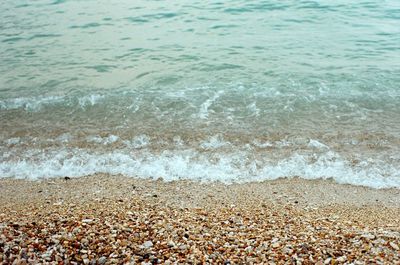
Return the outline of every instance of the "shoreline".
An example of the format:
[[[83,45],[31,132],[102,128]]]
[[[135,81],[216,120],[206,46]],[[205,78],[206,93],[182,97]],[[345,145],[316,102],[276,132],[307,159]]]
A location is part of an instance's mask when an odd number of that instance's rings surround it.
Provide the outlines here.
[[[266,263],[297,260],[303,263],[335,264],[364,262],[400,262],[400,189],[372,189],[367,187],[338,184],[330,180],[308,180],[296,178],[228,185],[218,182],[206,183],[184,180],[167,182],[160,180],[153,180],[101,174],[91,176],[68,179],[58,178],[36,181],[12,179],[0,179],[0,250],[8,249],[8,254],[3,254],[0,261],[11,264],[15,259],[37,261],[64,261],[91,264],[110,264],[143,262],[162,263],[174,262],[237,263]],[[100,238],[110,238],[104,242]]]
[[[32,180],[28,179],[0,178],[0,187],[6,188],[0,196],[0,200],[10,192],[18,192],[21,199],[27,200],[30,198],[34,199],[46,197],[46,192],[41,194],[41,190],[46,190],[50,196],[56,189],[69,191],[74,187],[74,192],[92,196],[104,194],[111,196],[115,196],[132,192],[137,195],[142,195],[144,191],[159,193],[163,190],[168,191],[175,189],[184,194],[191,192],[193,196],[192,200],[183,200],[181,204],[188,203],[187,207],[204,207],[206,202],[199,198],[201,194],[216,196],[221,200],[230,200],[233,204],[234,200],[229,194],[237,193],[263,200],[284,203],[290,203],[296,201],[312,206],[325,206],[331,204],[349,204],[355,206],[371,205],[393,207],[400,207],[400,188],[388,188],[376,189],[370,187],[338,183],[331,179],[305,179],[297,177],[291,178],[282,178],[257,182],[233,183],[229,184],[218,181],[207,182],[185,179],[181,180],[165,181],[161,178],[156,179],[129,177],[122,175],[113,175],[100,173],[81,177],[71,178],[58,177]],[[173,201],[177,199],[178,193],[170,193],[162,199]],[[136,184],[139,189],[130,187]],[[115,187],[118,186],[119,192]]]

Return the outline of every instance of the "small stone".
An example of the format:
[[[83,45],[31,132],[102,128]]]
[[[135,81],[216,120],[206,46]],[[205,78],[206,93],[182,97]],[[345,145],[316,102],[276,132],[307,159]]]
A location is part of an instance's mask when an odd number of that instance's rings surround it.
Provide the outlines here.
[[[247,252],[253,251],[252,250],[253,248],[251,246],[247,246],[244,250]]]
[[[280,247],[280,243],[278,242],[276,242],[271,245],[273,246],[271,247],[276,248]]]
[[[375,239],[375,236],[371,234],[364,234],[360,237],[371,240]]]
[[[339,262],[343,262],[342,263],[346,261],[347,260],[346,257],[342,256],[340,258],[339,256],[336,260]]]
[[[107,258],[103,256],[98,259],[98,264],[101,265],[105,264],[107,260]]]
[[[151,241],[147,241],[143,243],[142,246],[144,248],[150,248],[154,245],[153,244]]]
[[[22,259],[28,259],[28,256],[25,249],[21,249],[20,254],[19,254]]]
[[[82,222],[85,223],[90,223],[94,220],[92,219],[83,219]]]
[[[186,250],[188,248],[187,245],[183,245],[185,244],[179,246],[180,251],[181,250]]]
[[[399,250],[399,246],[393,242],[391,242],[389,243],[392,248],[396,250]]]

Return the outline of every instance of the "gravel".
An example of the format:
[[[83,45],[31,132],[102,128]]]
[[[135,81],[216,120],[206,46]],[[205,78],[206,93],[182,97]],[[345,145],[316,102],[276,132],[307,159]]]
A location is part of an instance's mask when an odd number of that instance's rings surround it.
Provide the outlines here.
[[[400,264],[400,217],[399,190],[375,190],[338,184],[328,181],[309,181],[298,179],[287,179],[268,182],[228,185],[220,183],[201,183],[186,181],[165,182],[161,180],[145,180],[120,176],[97,175],[76,179],[58,179],[35,181],[0,179],[0,264],[35,264],[39,263],[56,264],[177,264],[197,263],[220,264],[282,264]]]

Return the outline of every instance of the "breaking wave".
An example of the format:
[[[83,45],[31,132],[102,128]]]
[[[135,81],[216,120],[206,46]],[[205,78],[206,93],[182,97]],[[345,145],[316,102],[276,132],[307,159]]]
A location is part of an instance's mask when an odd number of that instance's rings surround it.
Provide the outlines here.
[[[161,178],[167,181],[186,179],[201,181],[220,181],[226,183],[239,183],[270,180],[281,178],[301,177],[307,179],[332,179],[338,183],[365,186],[376,188],[400,188],[400,157],[393,157],[391,162],[375,157],[360,159],[357,163],[333,150],[326,145],[316,140],[310,139],[307,145],[308,151],[292,151],[286,156],[276,157],[276,153],[269,148],[285,149],[293,143],[283,142],[270,143],[258,141],[239,147],[217,135],[203,140],[197,148],[187,147],[180,137],[174,137],[175,148],[162,150],[154,150],[149,148],[152,144],[150,138],[145,135],[140,135],[130,140],[124,140],[112,134],[106,137],[94,136],[85,139],[88,143],[100,146],[111,146],[121,141],[124,147],[107,149],[94,149],[71,147],[40,149],[18,149],[18,145],[24,145],[19,138],[8,139],[5,144],[9,146],[0,161],[0,177],[24,178],[33,180],[37,179],[68,176],[77,177],[99,173],[118,174],[135,177],[148,178]],[[58,137],[58,142],[68,142],[70,138],[67,134]]]

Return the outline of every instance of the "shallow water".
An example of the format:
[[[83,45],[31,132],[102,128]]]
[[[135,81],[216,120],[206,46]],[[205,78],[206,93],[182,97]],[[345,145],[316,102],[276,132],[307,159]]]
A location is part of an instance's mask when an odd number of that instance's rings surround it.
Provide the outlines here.
[[[357,1],[350,4],[345,1],[229,1],[225,2],[161,1],[119,1],[115,3],[102,3],[98,1],[36,1],[29,3],[17,0],[0,2],[0,123],[0,177],[37,178],[59,176],[79,176],[99,172],[168,179],[188,178],[241,182],[296,176],[307,178],[332,178],[339,182],[376,187],[400,187],[400,3],[396,1]]]

